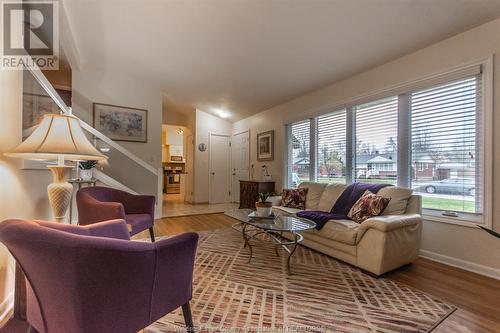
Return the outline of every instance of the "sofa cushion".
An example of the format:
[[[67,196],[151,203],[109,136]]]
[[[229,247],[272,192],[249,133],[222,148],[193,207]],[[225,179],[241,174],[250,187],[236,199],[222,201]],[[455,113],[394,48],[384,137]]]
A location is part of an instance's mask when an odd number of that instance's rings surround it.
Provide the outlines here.
[[[287,215],[294,215],[298,212],[303,211],[300,209],[287,207],[281,206],[273,206],[273,212],[275,213]]]
[[[332,208],[335,203],[347,186],[348,185],[336,183],[331,183],[333,184],[329,184],[325,187],[316,210],[321,211],[330,212]]]
[[[381,214],[387,206],[391,198],[384,197],[380,195],[375,194],[368,190],[366,190],[363,194],[352,207],[347,216],[355,222],[360,223],[371,217],[377,216]]]
[[[304,210],[308,191],[308,188],[298,188],[296,189],[283,189],[282,198],[282,205],[286,207],[299,209]]]
[[[377,194],[386,197],[391,198],[388,205],[383,212],[382,215],[397,215],[404,214],[406,211],[407,205],[413,191],[414,190],[406,188],[391,186],[380,189]]]
[[[307,188],[308,190],[306,198],[305,207],[305,209],[316,210],[323,192],[326,186],[327,185],[323,183],[309,182],[303,182],[297,187],[300,188]]]
[[[330,220],[325,224],[321,230],[314,229],[307,232],[312,234],[331,241],[335,241],[350,245],[355,245],[358,231],[360,225],[350,220]]]

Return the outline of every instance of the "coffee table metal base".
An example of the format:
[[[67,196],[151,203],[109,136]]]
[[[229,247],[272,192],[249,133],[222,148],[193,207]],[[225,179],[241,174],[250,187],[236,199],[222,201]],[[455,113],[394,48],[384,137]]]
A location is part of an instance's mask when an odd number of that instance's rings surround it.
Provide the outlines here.
[[[253,249],[250,241],[260,235],[268,235],[271,239],[274,246],[276,256],[279,256],[278,248],[281,247],[288,253],[287,260],[287,271],[289,275],[292,274],[291,267],[291,258],[295,252],[298,244],[303,240],[303,236],[297,232],[293,231],[284,231],[292,235],[293,239],[294,240],[284,241],[283,232],[280,232],[262,229],[244,222],[238,222],[233,225],[232,228],[242,233],[244,244],[244,248],[249,248],[249,257],[248,262],[250,263],[253,256]]]

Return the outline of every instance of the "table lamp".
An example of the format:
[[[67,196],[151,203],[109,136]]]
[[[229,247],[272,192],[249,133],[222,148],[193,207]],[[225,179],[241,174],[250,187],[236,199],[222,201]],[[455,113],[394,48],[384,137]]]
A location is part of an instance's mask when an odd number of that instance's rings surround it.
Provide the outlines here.
[[[41,161],[57,161],[57,165],[50,165],[47,167],[51,170],[53,177],[53,183],[49,184],[47,189],[49,201],[56,220],[61,223],[64,219],[70,203],[73,189],[72,185],[66,181],[69,171],[74,167],[65,165],[65,161],[100,160],[107,159],[107,157],[99,152],[90,142],[85,135],[80,125],[79,119],[71,115],[48,114],[43,117],[41,122],[29,137],[11,152],[5,154],[6,156]]]

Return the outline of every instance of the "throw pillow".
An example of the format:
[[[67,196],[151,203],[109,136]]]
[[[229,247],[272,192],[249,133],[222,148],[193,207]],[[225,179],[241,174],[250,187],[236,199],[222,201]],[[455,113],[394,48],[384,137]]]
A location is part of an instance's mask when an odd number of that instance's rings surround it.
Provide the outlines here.
[[[363,194],[352,207],[347,216],[357,223],[361,223],[367,219],[371,217],[380,215],[382,213],[389,203],[390,199],[379,195],[377,195],[368,190],[366,190]]]
[[[391,199],[388,205],[383,212],[382,215],[397,215],[404,214],[406,210],[408,202],[412,194],[413,190],[411,189],[392,186],[384,188],[377,192],[378,195],[389,198]]]
[[[285,207],[294,208],[298,209],[305,210],[305,205],[308,188],[299,188],[295,189],[284,189],[282,195],[282,205]]]

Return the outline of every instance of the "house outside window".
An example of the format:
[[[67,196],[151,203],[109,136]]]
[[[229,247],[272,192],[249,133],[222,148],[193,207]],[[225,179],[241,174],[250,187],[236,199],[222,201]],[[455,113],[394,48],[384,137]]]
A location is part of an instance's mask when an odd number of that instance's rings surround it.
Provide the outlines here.
[[[348,104],[344,108],[300,122],[288,124],[289,134],[289,186],[295,186],[305,180],[324,182],[350,183],[356,181],[389,184],[410,187],[423,198],[424,215],[447,221],[451,216],[459,222],[484,223],[486,185],[485,180],[486,170],[491,167],[485,163],[484,141],[488,140],[485,120],[489,114],[485,113],[483,97],[484,63],[451,74],[449,79],[441,77],[437,80],[429,79],[429,83],[418,82],[417,88],[405,90],[401,89],[394,95],[357,104]]]

